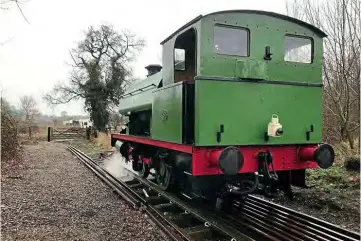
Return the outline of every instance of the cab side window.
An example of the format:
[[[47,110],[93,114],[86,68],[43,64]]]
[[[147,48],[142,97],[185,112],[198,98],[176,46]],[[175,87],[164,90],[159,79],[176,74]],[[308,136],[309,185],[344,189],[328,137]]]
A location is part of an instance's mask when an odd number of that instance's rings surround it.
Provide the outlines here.
[[[179,71],[180,70],[185,70],[185,49],[175,48],[174,51],[174,69]]]
[[[196,74],[196,54],[197,56],[196,47],[196,32],[194,28],[191,28],[186,31],[178,36],[174,44],[174,83],[185,81],[192,82],[194,82],[194,78]]]

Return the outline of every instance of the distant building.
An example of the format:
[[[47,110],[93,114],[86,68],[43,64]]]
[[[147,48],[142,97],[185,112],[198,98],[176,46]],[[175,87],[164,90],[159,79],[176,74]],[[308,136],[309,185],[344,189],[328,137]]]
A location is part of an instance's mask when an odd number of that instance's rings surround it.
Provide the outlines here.
[[[89,120],[91,119],[79,119],[77,120],[71,120],[63,121],[63,125],[68,126],[78,126],[82,128],[86,128],[90,126],[93,126],[93,123]]]
[[[93,123],[89,120],[91,119],[81,119],[77,120],[79,121],[79,126],[83,128],[86,128],[90,126],[93,126]]]
[[[73,120],[66,120],[68,121],[63,121],[63,125],[68,126],[68,125],[72,125],[73,124]]]

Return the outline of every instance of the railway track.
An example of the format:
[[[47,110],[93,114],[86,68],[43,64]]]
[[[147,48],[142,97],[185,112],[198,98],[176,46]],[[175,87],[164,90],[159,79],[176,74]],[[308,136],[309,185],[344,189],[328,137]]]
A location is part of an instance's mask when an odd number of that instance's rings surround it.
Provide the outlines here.
[[[150,181],[146,180],[134,175],[132,180],[124,182],[114,177],[86,155],[72,147],[67,148],[99,177],[112,188],[129,203],[136,208],[142,208],[155,223],[173,240],[288,240],[300,240],[323,241],[327,240],[338,241],[342,240],[349,241],[360,240],[360,234],[344,229],[332,224],[273,203],[251,195],[245,201],[235,201],[232,210],[232,214],[219,213],[215,214],[212,210],[202,207],[190,202],[185,202],[173,195],[158,189],[156,185]]]
[[[262,199],[254,196],[249,196],[246,202],[239,202],[235,205],[238,210],[237,214],[234,218],[239,222],[245,222],[267,233],[272,234],[273,237],[283,240],[303,240],[324,241],[328,240],[337,241],[343,240],[344,241],[353,241],[360,240],[360,234],[339,227],[335,225],[316,218],[293,210],[285,207]]]
[[[69,146],[68,149],[102,180],[111,187],[134,208],[142,208],[147,214],[163,231],[171,240],[230,240],[234,241],[245,240],[255,240],[250,237],[218,220],[215,215],[207,211],[202,212],[187,204],[171,194],[158,190],[155,184],[134,175],[134,179],[129,181],[122,181],[116,178],[100,166],[87,155],[73,147]]]
[[[342,228],[330,223],[276,204],[251,195],[249,195],[245,201],[235,201],[232,211],[232,214],[222,214],[220,218],[226,222],[232,227],[236,228],[240,231],[253,233],[252,238],[259,240],[295,240],[299,241],[303,240],[318,241],[356,241],[360,240],[360,234]]]

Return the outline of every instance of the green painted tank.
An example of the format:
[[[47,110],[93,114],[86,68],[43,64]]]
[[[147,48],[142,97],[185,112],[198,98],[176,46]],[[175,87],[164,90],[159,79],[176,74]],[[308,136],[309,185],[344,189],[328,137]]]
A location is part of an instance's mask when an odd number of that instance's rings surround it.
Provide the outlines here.
[[[122,96],[120,100],[119,107],[118,106],[119,113],[124,115],[130,112],[135,112],[145,110],[149,110],[152,108],[152,104],[154,93],[153,91],[158,87],[162,80],[162,71],[160,71],[148,77],[147,78],[138,82],[132,84],[128,89]]]

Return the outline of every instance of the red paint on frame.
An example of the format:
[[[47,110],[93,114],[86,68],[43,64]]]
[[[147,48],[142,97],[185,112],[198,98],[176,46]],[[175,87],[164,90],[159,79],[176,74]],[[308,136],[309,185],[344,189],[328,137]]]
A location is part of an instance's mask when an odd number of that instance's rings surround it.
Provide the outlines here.
[[[301,161],[298,155],[299,146],[279,146],[275,147],[269,146],[253,146],[251,147],[239,147],[244,157],[244,164],[239,173],[247,173],[254,172],[258,171],[259,164],[258,161],[257,156],[259,152],[268,150],[272,153],[275,171],[300,169],[317,168],[318,166],[316,162],[312,160]],[[223,174],[215,159],[215,158],[223,148],[200,148],[194,147],[192,165],[193,169],[192,171],[194,176],[209,175],[214,175]],[[316,148],[316,145],[311,147]],[[272,171],[271,165],[269,167]]]
[[[187,153],[192,153],[193,146],[189,145],[180,144],[163,141],[156,140],[143,137],[139,137],[122,134],[113,134],[112,133],[111,138],[124,141],[128,141],[145,144],[148,145],[155,146],[163,148],[177,151]]]
[[[239,147],[244,157],[244,164],[239,173],[249,173],[258,171],[258,165],[259,167],[257,156],[259,152],[268,150],[272,153],[275,171],[315,168],[319,166],[312,158],[314,150],[317,150],[318,145],[310,145],[306,146],[294,145],[285,145],[283,146],[249,146],[245,147],[243,146]],[[194,176],[211,175],[216,175],[223,174],[218,164],[218,159],[222,151],[226,147],[196,147],[189,145],[180,144],[156,140],[143,137],[139,137],[122,134],[112,134],[111,137],[118,140],[125,141],[129,141],[163,148],[186,153],[192,154],[192,171]],[[142,158],[147,164],[152,160],[145,160]],[[270,170],[273,169],[269,165]]]

